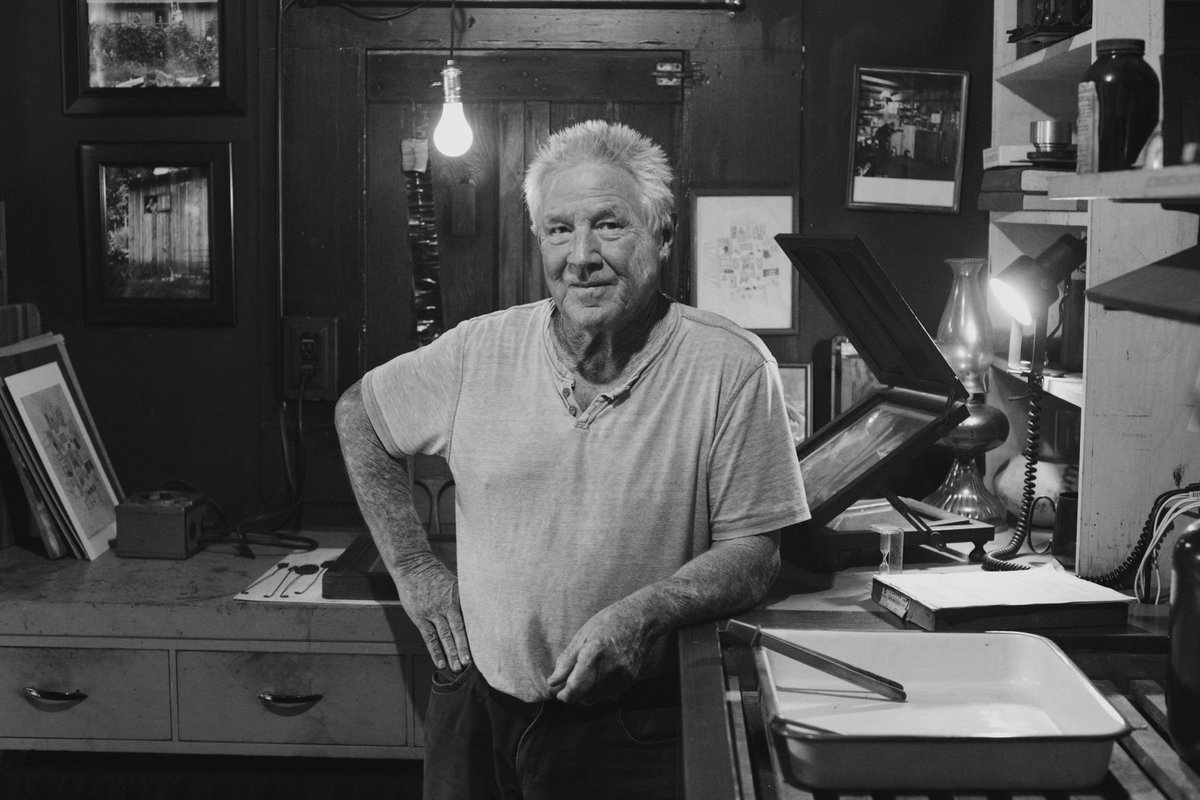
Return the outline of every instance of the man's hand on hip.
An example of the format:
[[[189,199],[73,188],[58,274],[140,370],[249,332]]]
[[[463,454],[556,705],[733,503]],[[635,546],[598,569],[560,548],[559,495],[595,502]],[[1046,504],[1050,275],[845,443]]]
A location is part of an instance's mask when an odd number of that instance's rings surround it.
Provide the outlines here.
[[[458,584],[454,575],[431,554],[418,565],[411,565],[405,568],[401,577],[395,580],[402,605],[410,618],[419,630],[435,666],[441,670],[448,665],[456,672],[461,670],[472,660],[460,604]]]

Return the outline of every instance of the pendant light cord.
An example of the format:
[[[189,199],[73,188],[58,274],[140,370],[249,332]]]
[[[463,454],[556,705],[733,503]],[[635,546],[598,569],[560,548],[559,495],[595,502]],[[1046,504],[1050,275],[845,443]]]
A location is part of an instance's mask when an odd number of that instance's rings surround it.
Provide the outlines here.
[[[455,28],[455,20],[456,2],[455,0],[451,0],[450,7],[450,23],[449,46],[449,59],[454,60]]]

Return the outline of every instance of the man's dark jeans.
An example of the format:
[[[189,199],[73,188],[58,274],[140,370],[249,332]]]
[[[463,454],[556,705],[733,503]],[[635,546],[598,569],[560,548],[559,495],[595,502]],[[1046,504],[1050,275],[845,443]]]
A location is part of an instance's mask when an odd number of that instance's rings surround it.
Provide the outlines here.
[[[627,798],[642,800],[675,798],[678,779],[679,692],[677,680],[655,679],[639,683],[617,700],[590,707],[551,701],[526,703],[491,688],[472,665],[457,675],[445,670],[435,675],[426,718],[425,800],[575,800]]]

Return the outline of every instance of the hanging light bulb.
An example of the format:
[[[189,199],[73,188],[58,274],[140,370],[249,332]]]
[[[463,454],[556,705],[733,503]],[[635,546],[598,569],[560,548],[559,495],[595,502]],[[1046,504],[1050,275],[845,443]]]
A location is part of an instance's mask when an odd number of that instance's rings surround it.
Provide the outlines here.
[[[442,71],[442,81],[444,93],[444,104],[441,118],[433,133],[434,144],[441,153],[449,157],[456,157],[465,153],[473,144],[473,133],[466,119],[461,99],[461,69],[456,66],[454,59],[449,59],[446,66]]]

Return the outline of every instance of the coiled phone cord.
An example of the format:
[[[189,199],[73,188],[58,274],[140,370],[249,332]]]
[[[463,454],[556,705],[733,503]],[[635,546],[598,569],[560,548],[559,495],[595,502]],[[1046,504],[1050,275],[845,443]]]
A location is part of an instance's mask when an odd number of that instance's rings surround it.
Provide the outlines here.
[[[1026,462],[1024,471],[1021,510],[1014,533],[1007,544],[995,550],[983,553],[982,568],[986,571],[1014,571],[1030,569],[1029,565],[1012,561],[1028,537],[1033,515],[1033,507],[1036,497],[1036,482],[1041,436],[1041,404],[1043,393],[1041,373],[1032,376],[1029,385],[1026,446],[1023,452]]]
[[[1183,487],[1166,491],[1158,496],[1153,504],[1138,540],[1133,549],[1123,562],[1111,571],[1092,576],[1079,576],[1089,581],[1112,588],[1118,587],[1137,569],[1154,534],[1155,522],[1163,505],[1172,498],[1200,490],[1200,483],[1193,483]]]

